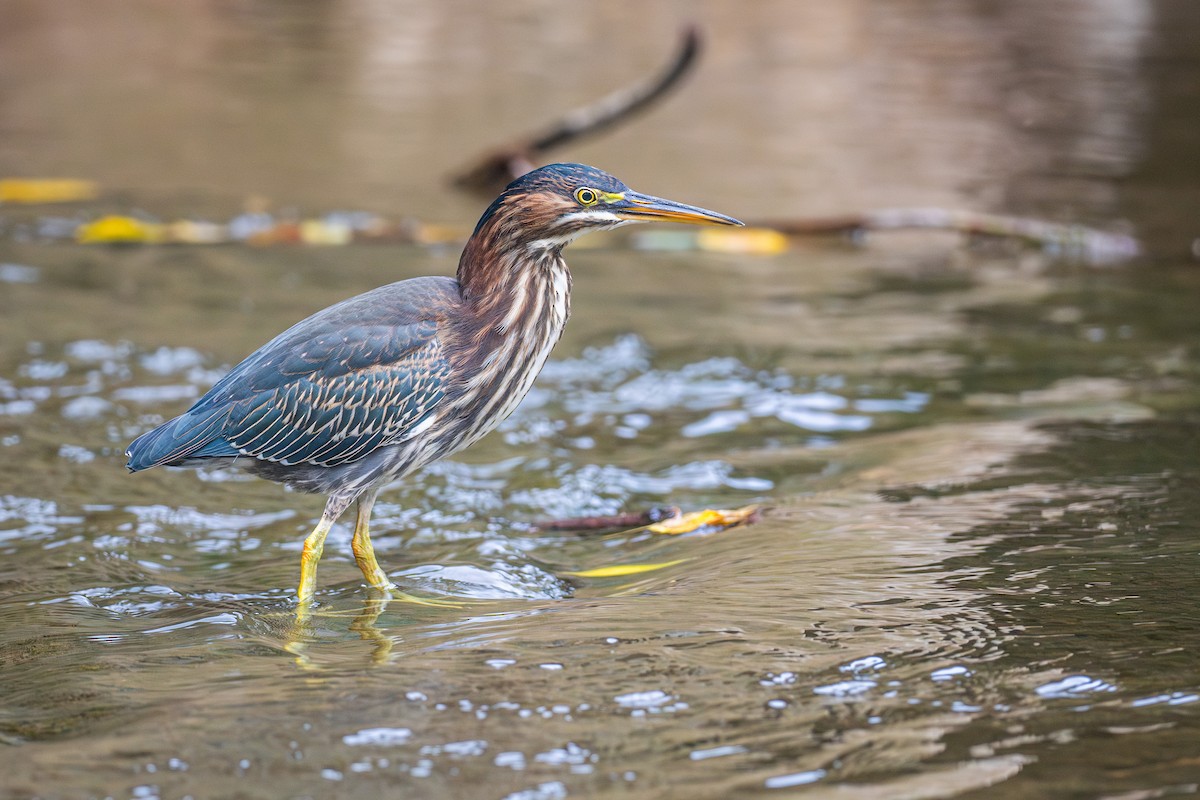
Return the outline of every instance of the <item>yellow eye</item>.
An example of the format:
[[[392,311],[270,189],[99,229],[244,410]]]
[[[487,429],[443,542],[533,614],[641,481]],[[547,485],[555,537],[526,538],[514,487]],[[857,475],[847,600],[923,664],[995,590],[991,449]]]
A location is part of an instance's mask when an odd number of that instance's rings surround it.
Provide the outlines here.
[[[587,187],[577,189],[574,196],[579,203],[585,206],[589,206],[595,204],[599,198],[596,191]]]

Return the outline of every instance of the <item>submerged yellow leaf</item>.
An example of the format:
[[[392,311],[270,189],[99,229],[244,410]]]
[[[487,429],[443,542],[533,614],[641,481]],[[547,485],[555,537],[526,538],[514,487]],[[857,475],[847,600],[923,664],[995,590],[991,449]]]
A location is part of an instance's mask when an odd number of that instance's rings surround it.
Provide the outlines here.
[[[691,532],[702,527],[729,527],[750,521],[760,508],[756,504],[736,509],[710,509],[679,514],[661,522],[647,526],[647,530],[653,533],[675,535]]]
[[[654,571],[682,563],[687,559],[679,559],[666,562],[642,564],[615,565],[574,572],[568,572],[564,574],[576,577],[595,578],[620,577],[645,573]]]
[[[94,199],[98,193],[97,185],[92,181],[72,179],[0,179],[0,202],[11,203],[26,203],[30,204],[72,202]]]

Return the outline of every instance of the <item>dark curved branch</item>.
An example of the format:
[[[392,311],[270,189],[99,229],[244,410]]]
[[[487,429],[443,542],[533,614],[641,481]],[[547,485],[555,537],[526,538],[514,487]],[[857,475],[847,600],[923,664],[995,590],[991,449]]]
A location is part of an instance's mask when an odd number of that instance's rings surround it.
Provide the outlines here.
[[[680,47],[668,68],[652,81],[618,90],[594,103],[569,113],[548,130],[532,139],[529,150],[536,154],[585,136],[598,133],[628,119],[666,94],[689,70],[700,51],[701,41],[698,28],[693,25],[684,29]]]
[[[566,114],[542,132],[534,134],[506,147],[502,147],[483,157],[475,165],[453,177],[454,186],[491,195],[502,189],[511,181],[534,168],[539,156],[551,149],[603,131],[629,119],[658,100],[677,84],[692,68],[701,49],[701,35],[696,25],[690,25],[683,30],[679,48],[666,69],[652,80],[618,90],[600,100]]]

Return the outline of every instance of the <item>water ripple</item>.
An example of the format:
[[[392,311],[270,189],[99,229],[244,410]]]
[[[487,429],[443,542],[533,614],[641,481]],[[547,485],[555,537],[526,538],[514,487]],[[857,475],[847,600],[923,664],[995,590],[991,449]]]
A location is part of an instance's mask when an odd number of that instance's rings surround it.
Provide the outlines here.
[[[469,564],[451,565],[427,564],[395,572],[393,577],[401,578],[404,584],[454,596],[481,599],[523,598],[528,599],[561,599],[571,595],[570,586],[562,580],[532,564],[515,564],[504,562],[494,562],[487,568]]]
[[[548,364],[539,382],[540,388],[502,428],[509,443],[526,443],[546,438],[565,438],[592,447],[597,426],[620,439],[636,438],[644,429],[659,431],[668,412],[683,437],[696,438],[732,433],[758,419],[771,419],[815,433],[860,432],[875,426],[877,416],[921,413],[929,401],[928,393],[905,391],[897,398],[838,394],[839,380],[822,380],[814,391],[796,391],[800,381],[782,372],[755,370],[731,357],[705,359],[671,370],[649,368],[649,351],[637,337],[625,336],[607,347],[589,349],[579,358]],[[554,403],[564,412],[551,418],[532,413]],[[593,429],[586,437],[575,433],[576,427]]]

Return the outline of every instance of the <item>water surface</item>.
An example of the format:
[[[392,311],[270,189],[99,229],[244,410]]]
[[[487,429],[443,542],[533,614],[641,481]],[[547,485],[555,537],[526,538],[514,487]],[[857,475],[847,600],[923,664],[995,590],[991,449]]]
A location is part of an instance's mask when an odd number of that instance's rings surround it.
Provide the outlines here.
[[[1183,158],[1168,177],[1156,165],[1192,146],[1182,31],[1195,20],[1176,5],[1105,3],[1105,14],[961,5],[937,18],[866,3],[817,11],[699,9],[713,34],[704,77],[631,129],[569,155],[610,167],[639,188],[747,216],[934,202],[1134,229],[1153,257],[1121,268],[1098,270],[1030,250],[971,246],[954,237],[878,237],[866,244],[799,242],[781,256],[635,251],[618,239],[568,252],[575,276],[574,316],[552,362],[516,415],[476,447],[395,486],[377,505],[373,534],[381,564],[418,602],[379,603],[362,588],[344,524],[329,535],[314,615],[298,622],[291,603],[301,544],[323,501],[225,471],[124,473],[121,452],[132,437],[185,407],[250,349],[316,308],[392,279],[454,271],[455,249],[369,244],[333,248],[159,247],[105,249],[22,240],[29,214],[7,211],[0,256],[0,793],[11,797],[732,797],[1157,797],[1197,793],[1200,692],[1197,537],[1200,379],[1196,365],[1198,275],[1184,252],[1190,223],[1177,206],[1200,185]],[[27,76],[3,101],[16,132],[0,150],[5,170],[63,168],[126,191],[65,215],[147,206],[155,214],[234,215],[249,192],[318,212],[344,206],[470,224],[481,203],[445,190],[441,177],[496,137],[480,119],[513,131],[551,95],[559,108],[620,82],[583,65],[633,6],[590,7],[587,28],[536,2],[453,25],[440,4],[349,4],[55,19],[41,4],[17,4],[1,52]],[[755,504],[765,512],[754,526],[673,537],[543,531],[542,520],[673,505],[689,509]],[[669,3],[629,38],[627,64],[652,69],[678,22]],[[621,578],[583,578],[571,573],[621,564],[670,566]],[[150,43],[183,25],[200,32],[176,53]],[[530,84],[548,58],[565,65],[561,79]],[[99,32],[94,48],[68,46],[86,22]],[[154,92],[153,66],[179,94]],[[262,126],[225,128],[253,111]]]

